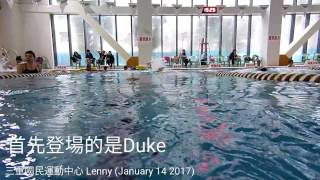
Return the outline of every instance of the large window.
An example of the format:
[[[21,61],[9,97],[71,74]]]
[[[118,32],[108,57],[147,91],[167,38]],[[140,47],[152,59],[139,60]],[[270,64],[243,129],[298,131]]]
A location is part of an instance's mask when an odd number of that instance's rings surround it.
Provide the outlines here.
[[[206,1],[208,0],[193,0],[193,5],[206,5],[207,4]]]
[[[282,18],[281,38],[280,45],[280,52],[283,53],[286,51],[289,45],[290,37],[291,21],[292,17],[291,15],[287,15]]]
[[[184,7],[191,7],[191,0],[178,0],[178,4],[180,4]]]
[[[297,5],[306,4],[308,4],[308,0],[297,0]]]
[[[57,60],[57,64],[59,65],[63,65],[70,66],[70,61],[69,44],[68,33],[67,16],[65,15],[56,15],[54,16],[55,40],[56,44]]]
[[[221,51],[223,56],[227,56],[230,54],[233,49],[233,45],[234,39],[233,41],[234,33],[234,16],[223,16],[222,27],[222,47]]]
[[[209,56],[211,55],[217,57],[219,56],[219,49],[220,25],[220,20],[219,16],[209,16],[208,19],[208,42]]]
[[[248,32],[248,16],[238,16],[237,19],[237,35],[236,46],[238,53],[238,54],[242,56],[247,54],[247,50]]]
[[[130,0],[117,0],[116,2],[116,6],[129,6]]]
[[[293,0],[284,0],[283,3],[285,5],[293,5]]]
[[[118,35],[117,33],[118,39],[118,43],[123,47],[125,51],[131,55],[131,17],[129,16],[117,16],[117,27]],[[119,65],[125,65],[127,60],[122,58],[119,54],[118,62],[119,60]]]
[[[221,0],[208,0],[208,6],[214,6],[221,5]]]
[[[163,16],[163,55],[166,56],[175,56],[176,54],[176,16]]]
[[[162,6],[167,7],[172,7],[173,4],[176,4],[176,0],[162,0]]]
[[[81,60],[80,65],[84,65],[85,63],[85,46],[84,35],[83,20],[80,16],[74,15],[70,15],[71,37],[72,48],[72,52],[76,51],[81,54],[82,59]]]
[[[249,7],[250,3],[250,0],[238,0],[238,5],[248,5]]]
[[[311,58],[313,58],[315,54],[316,52],[317,54],[317,49],[318,37],[319,31],[318,31],[308,40],[308,44],[307,48],[308,46],[307,52]],[[312,24],[316,21],[320,19],[320,14],[312,14],[310,17],[310,24]]]
[[[202,41],[202,39],[204,43],[205,41],[205,22],[205,16],[193,16],[193,48],[192,46],[193,51],[192,55],[195,56],[200,57],[200,51],[201,47],[200,44]],[[203,50],[205,50],[204,48]]]
[[[161,17],[159,16],[153,16],[152,19],[152,44],[153,48],[152,57],[153,59],[157,59],[161,58]]]
[[[101,16],[101,25],[104,30],[112,36],[114,40],[116,40],[115,25],[115,17],[113,16]],[[102,43],[102,49],[106,51],[112,51],[113,55],[115,51],[112,47],[111,47],[109,43],[107,43],[103,38]]]
[[[270,5],[270,0],[253,0],[253,6],[266,5]]]
[[[86,46],[87,46],[86,48],[90,50],[94,57],[94,58],[98,59],[99,57],[98,51],[102,50],[101,49],[100,44],[100,37],[98,33],[93,29],[92,30],[91,26],[86,23]],[[98,22],[99,22],[99,18],[96,16],[92,17]]]
[[[191,54],[191,16],[179,16],[178,19],[178,49],[180,53],[181,49],[185,49],[188,56],[189,55]]]
[[[294,39],[296,39],[300,38],[304,30],[305,26],[305,16],[303,15],[296,15],[296,18],[294,32]],[[302,55],[303,57],[302,50],[302,46],[300,49],[295,52],[293,56],[293,60],[296,62],[301,62],[302,60]]]
[[[228,6],[226,7],[231,7],[235,6],[235,2],[237,1],[234,0],[223,0],[223,5]]]
[[[137,39],[138,33],[137,35],[138,31],[137,33],[138,24],[138,20],[137,16],[133,16],[132,19],[132,29],[133,27],[132,31],[133,35],[132,33],[133,39],[132,37],[133,41],[133,54],[134,56],[138,56],[138,44]]]
[[[320,5],[320,0],[312,0],[312,4],[316,5]]]
[[[250,55],[261,55],[261,41],[262,21],[262,17],[260,16],[252,16],[252,23],[251,38]]]
[[[152,0],[152,4],[157,4],[161,5],[161,0]]]

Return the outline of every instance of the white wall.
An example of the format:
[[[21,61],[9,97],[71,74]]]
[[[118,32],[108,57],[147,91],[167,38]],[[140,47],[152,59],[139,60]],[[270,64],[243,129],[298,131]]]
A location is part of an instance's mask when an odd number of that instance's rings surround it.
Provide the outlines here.
[[[23,30],[22,34],[23,38],[23,49],[24,51],[29,50],[33,50],[36,54],[38,56],[45,56],[49,61],[51,65],[52,68],[53,66],[53,62],[54,62],[53,58],[52,35],[51,30],[50,15],[46,14],[34,13],[23,13]]]
[[[51,65],[53,65],[53,54],[52,39],[50,18],[50,14],[30,13],[23,13],[16,5],[11,9],[6,1],[0,1],[2,7],[0,10],[0,46],[5,48],[15,50],[19,55],[23,56],[25,51],[29,50],[33,50],[37,56],[43,56],[47,57]],[[10,60],[15,61],[15,58]]]

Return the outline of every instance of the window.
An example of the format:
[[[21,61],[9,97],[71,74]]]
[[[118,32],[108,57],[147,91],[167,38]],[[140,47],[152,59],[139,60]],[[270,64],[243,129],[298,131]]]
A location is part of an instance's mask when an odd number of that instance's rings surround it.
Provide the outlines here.
[[[234,7],[235,6],[235,2],[237,1],[234,0],[223,0],[223,5],[224,5],[228,7]]]
[[[206,1],[208,0],[193,0],[193,5],[206,5],[207,4]]]
[[[161,17],[159,16],[153,16],[152,19],[152,43],[153,47],[152,58],[155,59],[161,58]]]
[[[291,15],[287,15],[282,18],[281,38],[280,45],[280,52],[283,53],[286,51],[289,45],[290,37],[291,21],[292,17]]]
[[[189,55],[191,54],[191,16],[179,16],[178,19],[178,50],[180,53],[181,49],[185,49],[186,50],[186,54]]]
[[[294,32],[294,40],[300,38],[304,30],[305,26],[305,16],[303,15],[296,15],[295,25]],[[295,52],[293,56],[293,60],[296,62],[301,62],[302,60],[302,55],[303,57],[302,50],[302,46],[300,49]]]
[[[208,42],[209,56],[211,55],[217,57],[219,56],[219,49],[220,25],[220,20],[219,16],[209,16],[208,19]]]
[[[293,5],[293,0],[284,0],[283,4],[286,5]]]
[[[131,17],[129,16],[117,16],[117,20],[118,42],[130,56],[131,53]],[[119,65],[125,65],[127,60],[123,59],[120,55],[118,61],[119,61]]]
[[[306,4],[308,4],[308,0],[297,0],[297,5]]]
[[[238,54],[242,56],[247,54],[247,50],[248,26],[248,16],[242,16],[244,17],[238,16],[237,17],[237,34],[236,47]]]
[[[252,16],[252,21],[251,38],[250,55],[250,56],[254,55],[258,55],[261,56],[261,40],[262,22],[262,17],[260,16]]]
[[[152,4],[157,4],[161,5],[161,0],[152,0]]]
[[[316,53],[317,53],[318,36],[319,32],[318,30],[308,41],[308,46],[307,53],[309,54],[309,58],[313,58],[315,54]],[[312,14],[310,17],[310,24],[311,24],[320,19],[320,15],[318,14]]]
[[[68,35],[67,16],[65,15],[54,15],[54,19],[55,37],[56,44],[57,60],[57,65],[61,65],[70,66],[70,62],[69,43]]]
[[[208,0],[208,6],[214,6],[221,5],[221,0]]]
[[[173,4],[176,4],[176,0],[162,0],[162,6],[165,7],[172,7]]]
[[[85,48],[84,35],[83,20],[80,16],[74,15],[70,15],[70,23],[71,29],[70,27],[71,33],[72,52],[76,51],[80,54],[82,58],[80,64],[81,65],[85,65]]]
[[[90,50],[94,57],[94,58],[99,59],[99,56],[98,51],[102,50],[101,49],[100,44],[100,36],[95,30],[91,28],[91,26],[86,23],[86,48]],[[99,22],[99,18],[96,16],[92,17],[98,22]]]
[[[253,6],[266,5],[270,5],[270,0],[253,0]]]
[[[112,36],[114,40],[116,40],[115,33],[115,17],[113,16],[101,16],[101,25],[104,30]],[[112,51],[113,54],[115,51],[103,38],[102,40],[102,49],[106,51]]]
[[[176,54],[176,16],[163,16],[163,56],[175,56]]]
[[[312,4],[316,5],[320,5],[320,0],[312,0]]]
[[[245,5],[249,6],[250,4],[250,0],[238,0],[238,5]]]
[[[193,16],[193,39],[192,48],[193,50],[192,55],[195,56],[199,57],[201,56],[200,52],[201,48],[200,43],[202,42],[202,38],[205,43],[205,16]],[[204,48],[203,50],[205,50]]]
[[[129,6],[130,0],[116,0],[116,6]]]
[[[133,54],[134,56],[138,56],[138,46],[137,37],[138,21],[137,16],[133,16],[132,18],[133,22],[132,20],[132,26],[133,30],[132,28],[133,38]]]
[[[178,4],[180,4],[184,7],[191,7],[191,0],[178,0]]]
[[[232,16],[223,16],[222,27],[222,47],[221,51],[223,56],[228,56],[231,52],[232,51],[234,46],[233,45],[234,39],[233,41],[234,33],[234,17]]]

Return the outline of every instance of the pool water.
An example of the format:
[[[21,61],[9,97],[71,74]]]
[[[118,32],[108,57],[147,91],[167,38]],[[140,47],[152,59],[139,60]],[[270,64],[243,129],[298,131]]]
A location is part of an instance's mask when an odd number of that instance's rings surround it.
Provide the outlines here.
[[[192,167],[195,171],[194,176],[152,176],[151,179],[312,179],[320,179],[320,87],[314,84],[264,81],[255,81],[250,79],[226,77],[216,77],[210,73],[171,71],[164,73],[136,72],[122,72],[92,73],[77,75],[64,75],[56,77],[18,79],[0,81],[0,141],[0,179],[34,178],[26,176],[9,176],[7,172],[8,168],[24,165],[35,166],[60,166],[99,168],[128,167],[133,168]],[[147,136],[156,142],[166,142],[166,151],[162,153],[143,153],[103,154],[88,153],[76,154],[26,154],[11,156],[5,143],[7,139],[15,136],[29,137],[34,136],[45,138],[49,136],[75,136],[104,138],[108,136],[116,136],[133,139],[140,142],[145,141]],[[106,177],[98,176],[63,177],[53,176],[50,179],[106,179]],[[124,176],[119,179],[149,179],[144,176]]]

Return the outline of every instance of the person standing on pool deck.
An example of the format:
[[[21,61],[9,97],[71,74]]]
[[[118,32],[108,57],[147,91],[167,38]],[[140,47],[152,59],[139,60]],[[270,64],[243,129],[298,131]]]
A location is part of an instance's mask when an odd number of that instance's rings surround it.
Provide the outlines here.
[[[109,51],[106,56],[107,61],[107,65],[108,64],[111,69],[114,63],[114,59],[115,59],[111,51]]]
[[[24,73],[37,73],[41,72],[41,69],[39,65],[35,63],[35,54],[34,52],[30,50],[25,52],[25,61],[18,64],[17,67],[17,73],[21,74]]]
[[[233,50],[230,54],[228,58],[228,59],[230,63],[230,59],[233,67],[235,63],[235,61],[237,58],[236,49],[233,49]]]

